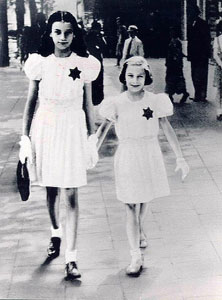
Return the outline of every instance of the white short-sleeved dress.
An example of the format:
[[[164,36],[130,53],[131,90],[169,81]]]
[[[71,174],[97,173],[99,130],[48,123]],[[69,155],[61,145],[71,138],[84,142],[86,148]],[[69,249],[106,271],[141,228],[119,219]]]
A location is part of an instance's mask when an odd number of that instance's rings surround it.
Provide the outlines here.
[[[133,102],[129,99],[126,91],[118,96],[106,99],[101,103],[100,114],[104,117],[115,122],[115,127],[119,142],[114,161],[115,178],[116,184],[117,199],[125,203],[145,203],[151,201],[152,199],[169,195],[170,191],[162,153],[158,141],[159,123],[158,118],[173,115],[173,107],[169,97],[165,94],[155,94],[146,91],[143,98],[139,101]]]
[[[33,184],[37,184],[43,186],[47,186],[64,188],[79,187],[87,184],[86,171],[87,166],[86,163],[87,131],[85,115],[83,108],[83,87],[85,82],[89,82],[95,80],[98,75],[100,68],[100,62],[92,56],[86,57],[80,57],[73,53],[69,57],[61,58],[57,57],[53,54],[46,57],[36,54],[30,55],[25,65],[25,72],[29,79],[40,81],[39,86],[39,105],[34,117],[31,128],[31,139],[34,161],[30,167]]]

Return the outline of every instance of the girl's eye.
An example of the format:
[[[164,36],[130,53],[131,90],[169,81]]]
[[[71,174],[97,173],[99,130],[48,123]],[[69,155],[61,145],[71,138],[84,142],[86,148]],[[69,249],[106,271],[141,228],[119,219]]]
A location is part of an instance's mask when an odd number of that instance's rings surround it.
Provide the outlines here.
[[[65,34],[67,34],[68,35],[73,33],[72,30],[67,31]]]

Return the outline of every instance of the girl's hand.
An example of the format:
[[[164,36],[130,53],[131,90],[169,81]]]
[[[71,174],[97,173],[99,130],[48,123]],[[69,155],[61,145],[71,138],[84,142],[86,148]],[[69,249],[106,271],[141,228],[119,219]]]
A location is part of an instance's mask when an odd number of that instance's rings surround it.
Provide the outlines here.
[[[182,181],[184,181],[184,180],[188,174],[190,169],[184,158],[177,158],[176,161],[176,167],[175,172],[179,171],[181,168],[182,176]]]
[[[23,165],[25,162],[26,158],[28,158],[30,163],[32,164],[32,151],[31,142],[28,136],[27,135],[23,135],[22,137],[21,135],[21,141],[18,143],[20,144],[19,159]]]

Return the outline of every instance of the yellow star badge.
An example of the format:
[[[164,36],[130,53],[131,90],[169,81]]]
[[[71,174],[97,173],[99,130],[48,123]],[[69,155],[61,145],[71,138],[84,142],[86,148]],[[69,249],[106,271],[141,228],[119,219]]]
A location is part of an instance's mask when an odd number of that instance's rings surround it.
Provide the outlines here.
[[[80,74],[81,72],[77,67],[74,69],[68,69],[70,70],[70,74],[68,76],[73,78],[74,81],[76,78],[80,78]]]
[[[153,118],[153,110],[152,110],[148,107],[147,109],[143,109],[144,112],[142,116],[146,118],[148,120],[151,118]]]

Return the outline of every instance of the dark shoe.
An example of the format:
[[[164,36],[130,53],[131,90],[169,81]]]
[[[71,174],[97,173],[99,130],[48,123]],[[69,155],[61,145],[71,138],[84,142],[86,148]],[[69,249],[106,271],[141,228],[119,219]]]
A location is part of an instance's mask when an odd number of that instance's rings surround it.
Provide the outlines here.
[[[76,279],[81,277],[81,275],[78,269],[76,262],[69,262],[68,264],[67,262],[65,269],[65,273],[66,279]]]
[[[208,102],[207,99],[204,98],[204,99],[199,100],[204,103],[207,103]]]
[[[52,237],[50,241],[50,243],[47,249],[48,255],[49,258],[53,259],[59,256],[60,252],[60,250],[61,238],[57,237]]]
[[[189,97],[189,93],[187,92],[185,92],[182,97],[180,101],[180,105],[181,104],[185,103],[188,97]]]
[[[222,114],[218,115],[217,114],[217,119],[218,121],[222,121]]]
[[[200,99],[196,98],[189,98],[195,102],[200,102]]]

